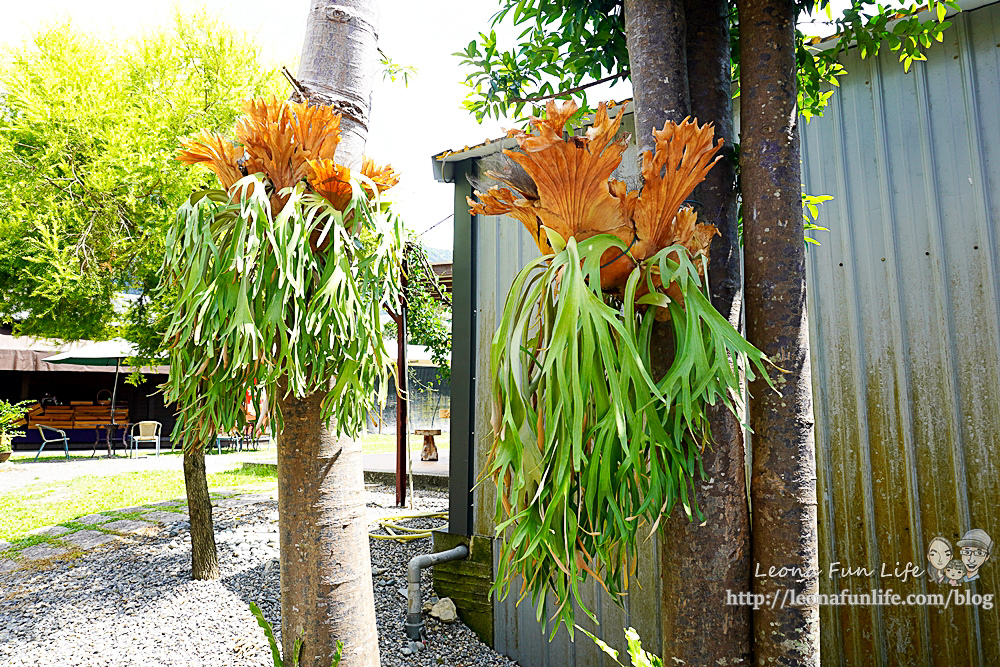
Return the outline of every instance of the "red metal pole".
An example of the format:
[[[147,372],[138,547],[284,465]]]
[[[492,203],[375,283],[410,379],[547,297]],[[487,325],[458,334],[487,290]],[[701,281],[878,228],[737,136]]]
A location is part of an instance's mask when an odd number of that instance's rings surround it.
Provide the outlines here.
[[[404,260],[402,280],[402,294],[400,312],[397,319],[397,338],[398,342],[397,369],[396,430],[396,502],[398,507],[404,507],[406,500],[406,468],[408,424],[407,339],[407,329],[406,324],[407,316],[406,293],[407,282],[406,273],[406,265]]]

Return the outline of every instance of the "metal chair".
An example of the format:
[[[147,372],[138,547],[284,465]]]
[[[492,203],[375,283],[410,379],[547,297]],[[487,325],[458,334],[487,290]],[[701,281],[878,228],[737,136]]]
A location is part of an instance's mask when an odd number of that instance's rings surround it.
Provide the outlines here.
[[[157,457],[160,453],[161,437],[161,432],[162,426],[160,422],[152,421],[141,421],[132,425],[129,436],[132,451],[133,449],[138,456],[138,445],[142,442],[150,442],[155,443],[155,452]],[[138,428],[138,435],[135,433]]]
[[[36,426],[42,439],[42,443],[34,460],[37,461],[46,444],[62,441],[64,448],[66,459],[70,458],[68,447],[68,438],[66,432],[60,429],[38,424]],[[57,435],[47,435],[45,431],[49,431]]]

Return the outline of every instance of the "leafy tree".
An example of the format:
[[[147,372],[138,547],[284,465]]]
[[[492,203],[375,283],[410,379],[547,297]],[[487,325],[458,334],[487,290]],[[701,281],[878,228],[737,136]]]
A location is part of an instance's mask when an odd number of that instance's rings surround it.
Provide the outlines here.
[[[450,300],[433,271],[424,248],[412,234],[406,246],[407,283],[405,293],[407,308],[407,344],[426,346],[431,354],[431,358],[438,369],[438,376],[444,383],[450,379],[451,341],[450,317],[451,307]],[[397,328],[395,324],[387,324],[386,337],[397,338]]]
[[[115,334],[121,315],[120,293],[143,291],[140,308],[144,310],[162,258],[165,229],[190,191],[208,184],[205,175],[187,170],[173,160],[178,138],[202,127],[215,128],[230,126],[237,113],[239,99],[280,88],[274,72],[261,66],[257,46],[204,14],[188,17],[177,15],[172,27],[129,42],[117,43],[82,33],[66,22],[41,31],[0,66],[0,219],[0,319],[19,322],[19,333],[58,337],[103,339]]]
[[[205,164],[218,175],[225,189],[197,192],[181,209],[169,237],[164,269],[165,282],[178,291],[177,307],[167,332],[172,361],[168,396],[183,408],[174,434],[183,435],[186,450],[204,447],[219,428],[243,427],[244,413],[231,397],[250,395],[260,415],[267,395],[278,430],[279,520],[282,548],[282,627],[285,656],[296,654],[295,640],[302,639],[302,665],[329,664],[339,639],[344,641],[348,664],[378,664],[359,437],[378,387],[385,387],[389,362],[378,322],[383,309],[397,308],[402,226],[376,194],[397,181],[390,169],[377,170],[366,160],[359,176],[333,159],[339,143],[341,118],[331,107],[273,101],[250,101],[236,127],[238,145],[215,133],[203,132],[185,141],[184,162]],[[361,241],[363,233],[373,240],[370,252]]]
[[[205,188],[210,176],[185,168],[175,160],[178,138],[201,127],[216,128],[231,126],[242,98],[280,88],[274,71],[262,67],[256,45],[202,13],[188,18],[177,14],[172,28],[122,44],[87,36],[66,23],[41,31],[0,69],[0,86],[5,92],[0,140],[0,319],[19,321],[18,332],[70,339],[85,338],[104,339],[118,333],[139,344],[141,364],[161,355],[166,318],[172,313],[176,294],[169,290],[155,293],[168,227],[191,190]],[[202,450],[186,452],[184,466],[192,528],[192,576],[197,579],[218,578],[219,572]],[[121,313],[121,293],[139,293],[125,313]]]
[[[471,69],[465,80],[471,90],[464,105],[481,120],[488,117],[520,116],[527,105],[536,104],[548,96],[577,97],[584,106],[586,89],[599,82],[630,78],[629,53],[626,41],[625,0],[575,0],[553,3],[536,0],[500,0],[500,10],[494,15],[490,32],[483,32],[456,55]],[[960,10],[958,3],[950,0],[930,2],[931,18],[923,20],[917,15],[929,5],[907,0],[884,4],[863,0],[854,0],[840,16],[833,17],[828,0],[793,0],[798,16],[811,11],[827,15],[824,24],[838,35],[828,47],[817,38],[795,30],[799,112],[808,117],[822,113],[832,92],[823,90],[825,84],[837,85],[837,79],[847,73],[837,56],[855,42],[864,57],[877,55],[884,47],[896,52],[907,71],[913,61],[926,59],[925,51],[934,41],[942,41],[944,31],[952,24],[944,18],[948,8]],[[733,82],[739,84],[740,33],[735,1],[728,0],[732,45]],[[516,46],[506,49],[500,44],[494,27],[506,21],[521,29]]]

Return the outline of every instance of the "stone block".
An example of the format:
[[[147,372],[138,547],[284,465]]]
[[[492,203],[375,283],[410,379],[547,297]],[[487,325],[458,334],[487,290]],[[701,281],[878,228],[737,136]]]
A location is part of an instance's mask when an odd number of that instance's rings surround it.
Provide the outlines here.
[[[105,524],[102,528],[119,533],[137,533],[154,526],[157,524],[149,522],[128,519],[124,519]]]
[[[112,520],[114,517],[109,516],[102,514],[92,514],[73,520],[77,523],[88,525],[92,525],[104,523]]]
[[[152,511],[141,515],[143,520],[167,524],[177,523],[188,520],[188,515],[179,512],[157,511]]]
[[[64,547],[56,546],[46,543],[40,543],[24,549],[18,554],[19,558],[23,560],[39,560],[57,557],[66,554],[69,550]]]
[[[61,538],[62,542],[69,543],[83,550],[87,550],[118,539],[114,536],[95,530],[82,530]]]

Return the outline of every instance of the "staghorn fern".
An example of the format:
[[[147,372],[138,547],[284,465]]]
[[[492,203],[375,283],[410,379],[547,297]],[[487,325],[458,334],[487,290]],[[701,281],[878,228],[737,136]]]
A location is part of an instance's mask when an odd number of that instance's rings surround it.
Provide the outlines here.
[[[619,603],[635,567],[629,550],[635,543],[642,523],[648,524],[650,534],[679,501],[687,517],[702,517],[693,494],[693,479],[700,474],[700,454],[711,438],[705,406],[721,402],[735,413],[739,399],[741,366],[751,380],[758,371],[765,377],[764,358],[712,306],[697,270],[681,245],[663,249],[630,274],[619,306],[600,290],[600,259],[609,249],[624,249],[623,241],[609,234],[565,242],[552,232],[548,235],[558,253],[535,260],[519,273],[511,288],[492,348],[494,440],[485,471],[498,487],[497,532],[501,539],[501,555],[494,591],[506,597],[515,574],[523,578],[522,598],[530,594],[540,622],[545,614],[545,593],[551,589],[557,601],[553,634],[562,622],[572,629],[573,600],[592,617],[579,595],[579,583],[588,576],[595,576]],[[650,373],[650,334],[658,307],[667,309],[676,347],[675,359],[665,377],[655,382]],[[675,286],[684,301],[669,298],[656,283]]]

